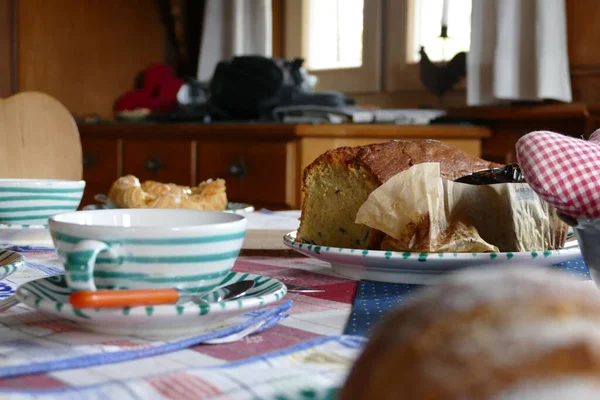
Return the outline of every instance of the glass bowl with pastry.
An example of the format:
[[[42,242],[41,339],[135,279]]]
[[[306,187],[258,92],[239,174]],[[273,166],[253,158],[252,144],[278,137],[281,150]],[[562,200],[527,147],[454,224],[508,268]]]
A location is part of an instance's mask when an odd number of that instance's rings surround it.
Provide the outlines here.
[[[134,175],[126,175],[116,180],[112,185],[107,195],[99,194],[94,197],[101,204],[86,205],[85,210],[107,208],[164,208],[171,209],[176,208],[227,212],[234,213],[246,213],[255,211],[253,206],[244,203],[228,202],[225,179],[211,179],[204,181],[193,187],[149,180],[142,182]]]
[[[566,246],[568,229],[551,206],[538,196],[524,180],[517,164],[501,165],[478,158],[448,144],[433,140],[395,141],[355,147],[343,147],[327,151],[305,169],[302,184],[303,203],[299,229],[284,236],[284,244],[301,253],[330,263],[335,272],[352,278],[401,283],[434,283],[446,273],[469,266],[480,265],[530,264],[551,265],[580,257],[579,247]]]

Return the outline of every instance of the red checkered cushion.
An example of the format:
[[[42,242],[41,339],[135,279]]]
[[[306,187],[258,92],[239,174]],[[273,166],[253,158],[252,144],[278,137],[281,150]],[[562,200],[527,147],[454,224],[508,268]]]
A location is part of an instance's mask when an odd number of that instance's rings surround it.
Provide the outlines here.
[[[575,218],[587,217],[591,218],[600,217],[600,129],[591,136],[589,141],[565,136],[557,133],[546,131],[538,131],[527,134],[518,140],[516,147],[518,161],[525,178],[535,192],[559,211]]]

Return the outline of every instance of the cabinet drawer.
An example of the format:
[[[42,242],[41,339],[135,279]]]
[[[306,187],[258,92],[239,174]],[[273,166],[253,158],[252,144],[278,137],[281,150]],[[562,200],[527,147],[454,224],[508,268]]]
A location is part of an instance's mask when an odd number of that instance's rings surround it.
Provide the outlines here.
[[[270,205],[287,208],[296,206],[298,190],[296,147],[296,142],[247,142],[199,142],[197,154],[198,164],[198,181],[213,178],[222,178],[226,180],[228,198],[232,201],[248,202],[254,205]]]
[[[83,174],[85,182],[101,184],[114,182],[119,176],[118,144],[117,140],[103,139],[82,139],[83,161]]]
[[[86,182],[86,186],[81,204],[81,207],[95,203],[94,196],[97,194],[107,194],[113,182],[120,177],[119,166],[120,164],[118,146],[118,141],[109,139],[82,139],[83,163],[83,178]]]
[[[192,153],[194,149],[192,141],[163,140],[123,140],[123,175],[132,174],[139,178],[142,182],[146,180],[154,180],[166,183],[175,183],[181,185],[194,185],[194,174],[191,172],[196,168],[192,163]]]

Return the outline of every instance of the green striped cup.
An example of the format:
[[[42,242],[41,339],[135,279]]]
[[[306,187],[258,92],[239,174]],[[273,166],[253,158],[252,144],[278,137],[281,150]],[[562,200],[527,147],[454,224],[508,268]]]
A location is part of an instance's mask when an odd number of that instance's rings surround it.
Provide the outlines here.
[[[49,218],[49,227],[55,247],[65,266],[65,275],[68,286],[73,290],[122,289],[174,288],[197,292],[208,290],[218,285],[231,270],[243,244],[248,220],[241,215],[218,212],[181,209],[107,209],[103,210],[80,211],[56,215]]]
[[[46,225],[49,217],[56,214],[76,210],[81,202],[85,186],[85,181],[67,180],[32,179],[0,179],[0,224],[21,225]]]

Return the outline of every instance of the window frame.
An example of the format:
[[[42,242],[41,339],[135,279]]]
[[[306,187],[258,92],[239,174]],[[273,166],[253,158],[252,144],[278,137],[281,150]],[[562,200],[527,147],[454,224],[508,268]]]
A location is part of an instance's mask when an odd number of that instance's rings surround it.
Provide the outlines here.
[[[388,0],[386,4],[385,15],[386,13],[386,28],[383,34],[385,41],[384,88],[386,92],[419,91],[426,91],[423,86],[420,80],[420,71],[419,62],[409,61],[411,57],[412,48],[411,44],[413,40],[414,28],[415,21],[411,16],[414,14],[415,0]],[[466,79],[462,79],[454,88],[454,91],[464,91],[466,88]],[[400,38],[401,42],[399,46],[395,46],[390,39],[392,37]],[[393,23],[402,20],[403,25]],[[433,62],[437,65],[441,65],[445,63]]]
[[[334,90],[351,94],[418,92],[427,93],[420,80],[419,62],[410,61],[411,43],[413,39],[414,25],[415,21],[412,17],[416,0],[365,0],[365,15],[363,41],[363,66],[359,68],[310,71],[319,78],[318,90]],[[285,2],[283,15],[284,21],[284,58],[306,57],[308,47],[308,41],[305,32],[307,28],[308,0],[282,0]],[[455,92],[465,91],[467,80],[463,80],[454,87]]]
[[[363,43],[362,66],[357,68],[350,68],[308,71],[319,79],[318,86],[319,90],[334,90],[346,93],[363,93],[380,92],[382,87],[382,60],[383,52],[382,31],[381,27],[383,20],[382,12],[384,0],[365,0],[364,7]],[[308,28],[309,0],[285,0],[284,11],[284,57],[288,59],[299,57],[307,58],[308,53],[308,38],[306,34]]]
[[[413,40],[414,24],[415,22],[412,17],[414,8],[414,0],[395,0],[386,2],[386,21],[383,35],[385,39],[384,87],[386,92],[411,91],[423,89],[419,76],[419,63],[409,61],[409,57],[412,47],[408,44]],[[396,40],[391,40],[391,38],[396,38]]]

